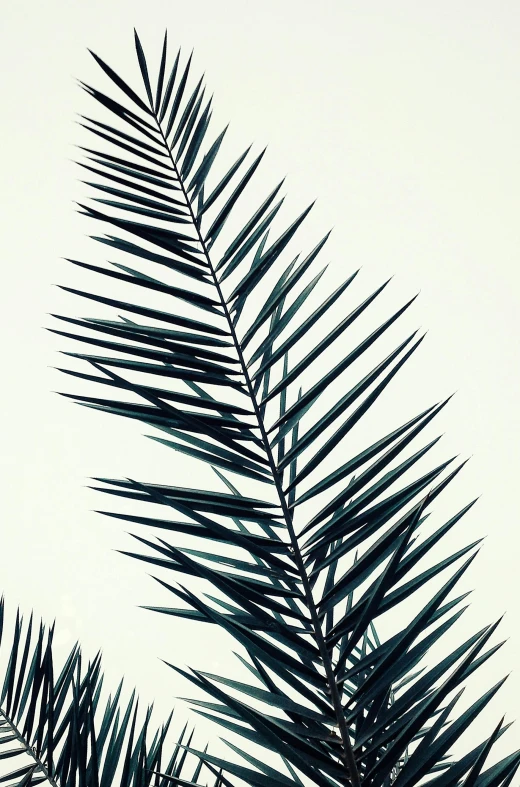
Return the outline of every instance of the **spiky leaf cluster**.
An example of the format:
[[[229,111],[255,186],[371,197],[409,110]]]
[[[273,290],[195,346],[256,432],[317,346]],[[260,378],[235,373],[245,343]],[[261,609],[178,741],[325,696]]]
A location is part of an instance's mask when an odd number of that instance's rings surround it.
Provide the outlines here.
[[[214,767],[197,760],[194,771],[186,760],[187,748],[192,744],[193,732],[187,736],[185,726],[169,758],[165,757],[164,744],[174,711],[149,742],[149,723],[153,706],[148,706],[143,724],[137,722],[139,701],[134,690],[125,708],[120,703],[123,679],[113,697],[109,695],[103,712],[100,699],[103,682],[100,651],[84,670],[80,647],[75,643],[58,674],[53,649],[54,623],[47,632],[43,622],[33,628],[33,614],[24,630],[23,617],[18,609],[8,652],[4,647],[6,663],[3,684],[0,696],[0,783],[10,787],[32,787],[46,782],[56,787],[147,787],[153,783],[157,787],[167,787],[178,784],[197,784],[203,768],[215,787],[223,787],[223,777]],[[0,601],[0,646],[4,627],[4,597]]]

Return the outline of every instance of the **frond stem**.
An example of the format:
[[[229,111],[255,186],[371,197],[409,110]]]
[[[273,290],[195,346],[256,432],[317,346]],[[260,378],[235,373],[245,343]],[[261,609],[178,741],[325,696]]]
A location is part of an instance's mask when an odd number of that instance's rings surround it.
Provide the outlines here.
[[[18,729],[13,720],[10,719],[4,710],[0,709],[0,713],[12,730],[17,739],[22,745],[26,753],[30,755],[34,759],[35,763],[34,769],[40,768],[46,778],[53,787],[58,787],[56,782],[48,771],[43,762],[37,757],[29,743],[24,738]],[[20,750],[20,754],[23,754],[22,750]]]
[[[150,107],[180,186],[203,252],[209,267],[230,331],[254,409],[265,450],[284,516],[294,555],[294,560],[299,572],[306,602],[311,618],[315,638],[323,663],[344,751],[343,759],[350,777],[352,787],[361,787],[361,782],[344,714],[331,660],[323,634],[317,610],[294,528],[291,514],[284,496],[282,481],[273,456],[263,419],[234,326],[213,265],[199,227],[189,198],[182,179],[154,108]]]

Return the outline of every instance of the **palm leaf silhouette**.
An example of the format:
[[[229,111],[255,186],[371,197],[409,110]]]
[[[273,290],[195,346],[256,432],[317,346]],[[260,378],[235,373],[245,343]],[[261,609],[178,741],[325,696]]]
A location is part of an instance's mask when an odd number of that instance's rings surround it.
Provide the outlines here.
[[[150,743],[148,729],[152,707],[148,707],[143,725],[136,726],[139,701],[133,692],[126,707],[120,706],[122,679],[114,695],[110,695],[102,714],[100,699],[103,682],[100,653],[82,670],[82,657],[78,643],[73,647],[60,672],[56,672],[53,651],[54,623],[47,633],[42,621],[39,628],[33,627],[32,613],[24,632],[23,616],[17,611],[11,647],[0,698],[0,760],[12,761],[15,767],[0,776],[0,783],[22,787],[48,782],[55,787],[69,785],[109,787],[115,784],[118,770],[120,787],[147,787],[154,781],[155,787],[166,787],[173,784],[198,782],[202,768],[210,770],[215,787],[222,787],[222,778],[215,769],[199,760],[193,772],[186,760],[185,739],[189,746],[193,734],[187,736],[184,728],[160,778],[153,774],[161,772],[161,762],[165,762],[164,743],[172,718],[172,713]],[[4,625],[4,598],[0,602],[0,646]]]
[[[327,234],[301,259],[285,260],[286,250],[311,209],[310,205],[273,239],[271,233],[281,206],[280,183],[265,197],[237,232],[229,233],[229,223],[263,157],[242,153],[225,173],[216,174],[223,135],[210,133],[212,104],[200,79],[192,85],[191,56],[185,63],[179,51],[169,71],[166,34],[157,81],[153,83],[137,32],[135,45],[144,88],[144,98],[93,52],[117,99],[82,82],[81,86],[106,110],[107,122],[82,118],[94,140],[82,165],[97,196],[80,211],[108,229],[95,239],[121,258],[106,268],[71,259],[72,264],[127,286],[127,301],[64,286],[67,291],[116,310],[117,319],[58,317],[68,325],[55,333],[93,346],[100,354],[64,353],[87,362],[90,371],[62,370],[103,387],[99,396],[71,395],[79,404],[144,422],[160,431],[159,443],[211,465],[226,491],[168,486],[132,479],[95,479],[105,493],[161,506],[165,518],[102,511],[108,515],[162,532],[155,540],[135,535],[151,553],[124,553],[181,575],[206,580],[213,593],[193,593],[188,584],[160,582],[183,606],[151,609],[220,626],[245,648],[249,682],[170,665],[209,696],[194,707],[229,731],[280,756],[277,769],[229,742],[241,764],[187,747],[209,765],[258,786],[297,787],[303,777],[320,786],[412,787],[427,777],[433,786],[497,787],[510,784],[520,761],[520,751],[487,768],[487,755],[506,728],[501,724],[471,751],[454,759],[449,752],[503,684],[498,682],[457,715],[453,711],[468,678],[501,646],[489,643],[498,623],[486,626],[430,667],[424,656],[459,621],[465,595],[451,596],[477,552],[477,541],[431,565],[429,554],[470,509],[472,502],[431,533],[423,525],[435,500],[464,466],[449,459],[408,481],[409,473],[438,441],[420,442],[421,434],[447,403],[436,403],[350,457],[344,441],[417,349],[424,337],[412,332],[347,391],[341,376],[391,328],[412,303],[412,299],[346,350],[351,327],[389,283],[384,283],[319,340],[316,325],[353,285],[355,272],[305,319],[299,316],[324,271],[314,271]],[[395,634],[381,642],[374,621],[423,589],[430,593],[415,616],[394,615]],[[337,361],[324,371],[314,363],[333,345]],[[180,535],[198,538],[197,550],[181,546]],[[171,305],[166,311],[156,308],[156,292]],[[434,592],[427,583],[443,575],[443,584]],[[334,471],[325,473],[326,460],[333,455]],[[307,372],[314,374],[311,386],[303,387]],[[308,502],[314,501],[315,513],[306,515]],[[332,401],[321,414],[317,402]]]

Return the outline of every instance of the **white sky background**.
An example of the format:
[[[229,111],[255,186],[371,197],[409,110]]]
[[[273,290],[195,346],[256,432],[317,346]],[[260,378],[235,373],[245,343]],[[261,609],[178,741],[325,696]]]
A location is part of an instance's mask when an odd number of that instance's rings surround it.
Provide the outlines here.
[[[509,636],[509,642],[482,672],[482,690],[516,667],[520,653],[517,482],[520,454],[518,345],[520,156],[519,151],[520,8],[516,2],[305,2],[265,0],[262,4],[204,0],[197,3],[104,1],[35,3],[18,0],[4,8],[1,52],[3,81],[2,160],[3,357],[1,482],[2,520],[1,591],[5,593],[10,624],[17,604],[28,617],[31,608],[48,623],[57,618],[57,642],[66,653],[78,638],[88,658],[102,647],[106,685],[114,689],[122,673],[146,703],[155,700],[157,724],[166,716],[176,695],[191,695],[192,689],[156,658],[231,675],[236,669],[228,638],[212,629],[135,609],[138,604],[177,605],[148,575],[153,568],[119,555],[114,549],[140,549],[121,524],[93,513],[92,508],[118,508],[117,501],[86,489],[89,476],[102,476],[194,486],[194,464],[140,436],[151,429],[73,405],[51,391],[87,392],[82,384],[51,369],[67,363],[57,350],[84,351],[42,328],[59,327],[46,313],[92,316],[90,305],[51,286],[56,283],[99,291],[106,284],[62,261],[64,256],[100,263],[106,255],[86,237],[103,229],[75,212],[73,203],[92,193],[78,179],[89,179],[72,161],[88,138],[75,122],[78,111],[110,123],[107,115],[75,85],[76,77],[120,98],[87,52],[89,46],[143,94],[133,44],[133,25],[138,29],[155,77],[165,27],[173,50],[195,48],[194,74],[205,72],[209,93],[215,93],[212,139],[230,120],[225,157],[234,158],[252,141],[256,151],[269,147],[250,198],[252,208],[286,174],[281,230],[315,197],[318,201],[292,249],[306,252],[333,226],[334,231],[320,259],[330,267],[311,298],[317,304],[355,269],[363,268],[344,301],[349,311],[392,274],[394,279],[353,338],[370,332],[419,289],[420,297],[373,356],[374,365],[416,327],[430,331],[419,351],[398,376],[355,443],[360,449],[455,390],[457,394],[426,434],[446,433],[420,471],[456,454],[473,459],[434,508],[437,526],[477,495],[483,496],[440,550],[442,557],[487,533],[483,549],[462,582],[460,591],[473,588],[472,605],[455,630],[450,648],[507,611],[494,643]],[[516,669],[467,742],[475,746],[506,712],[509,721],[516,717],[520,703],[520,673]],[[499,742],[496,754],[511,752],[519,738],[518,727]],[[200,721],[200,743],[219,732]],[[179,703],[178,725],[188,711]]]

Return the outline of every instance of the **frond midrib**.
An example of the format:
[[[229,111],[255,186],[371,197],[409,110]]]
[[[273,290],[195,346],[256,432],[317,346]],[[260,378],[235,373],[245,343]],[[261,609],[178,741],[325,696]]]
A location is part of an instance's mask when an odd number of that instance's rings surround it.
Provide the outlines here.
[[[156,112],[152,106],[152,113],[154,118],[189,211],[190,217],[217,291],[223,313],[228,323],[229,330],[257,421],[267,459],[285,521],[293,552],[293,558],[299,572],[307,608],[311,617],[312,631],[322,659],[322,665],[324,669],[344,750],[343,759],[347,767],[353,787],[361,787],[361,783],[347,725],[344,716],[331,658],[322,632],[318,614],[293,524],[292,515],[284,496],[282,479],[276,465],[261,412],[238,337],[210,256],[209,251],[198,225],[189,196]]]
[[[24,750],[20,750],[20,755],[24,751],[35,761],[34,770],[41,769],[42,774],[49,783],[54,787],[59,787],[48,771],[44,763],[35,753],[31,745],[25,739],[18,729],[14,721],[7,714],[4,710],[0,708],[0,714],[10,727],[18,742],[22,744]]]

